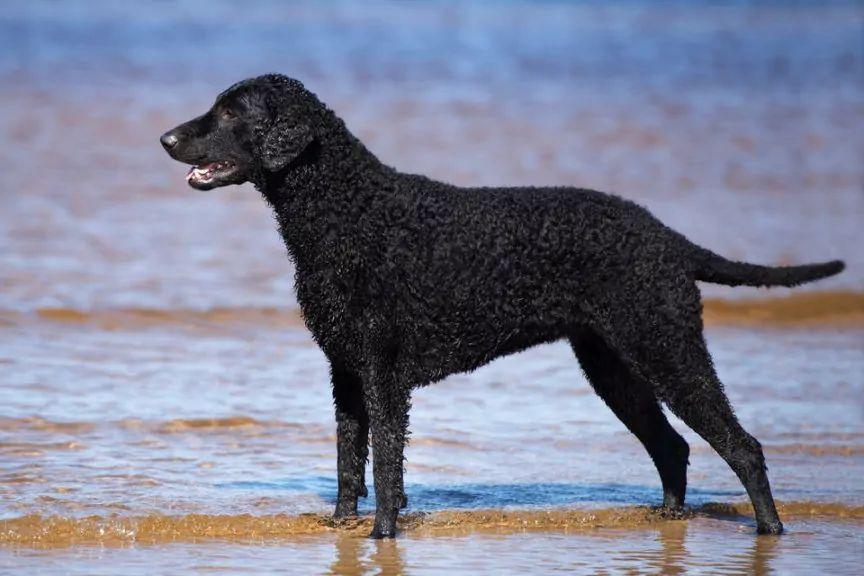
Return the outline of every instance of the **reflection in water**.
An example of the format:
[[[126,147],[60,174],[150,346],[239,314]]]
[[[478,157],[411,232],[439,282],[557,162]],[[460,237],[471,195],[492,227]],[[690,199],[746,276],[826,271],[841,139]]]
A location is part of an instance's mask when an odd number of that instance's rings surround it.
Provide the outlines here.
[[[703,520],[695,523],[671,522],[648,529],[625,530],[611,529],[553,537],[529,533],[501,536],[490,533],[450,537],[406,537],[390,542],[376,542],[354,536],[338,535],[332,540],[334,560],[329,568],[329,574],[351,576],[374,574],[474,573],[474,567],[495,574],[523,574],[549,572],[564,572],[584,574],[609,573],[632,573],[671,576],[701,572],[763,576],[780,573],[814,574],[821,566],[826,573],[845,574],[843,559],[832,559],[830,551],[799,559],[792,569],[778,561],[783,553],[788,557],[806,552],[800,545],[809,538],[793,533],[784,537],[741,535],[729,521]],[[820,538],[845,540],[843,530]],[[411,560],[410,565],[403,557],[409,549]],[[553,558],[571,558],[570,562]]]
[[[718,546],[719,553],[715,558],[706,557],[706,551],[698,541],[699,537],[691,534],[693,529],[689,523],[674,522],[656,528],[656,540],[659,544],[658,548],[641,553],[637,553],[628,559],[633,562],[632,569],[645,573],[669,576],[691,573],[694,567],[701,566],[710,570],[717,570],[724,573],[745,574],[753,576],[763,576],[774,573],[772,562],[780,539],[773,536],[756,536],[752,538],[752,544],[740,553],[730,553],[730,547]],[[720,526],[720,530],[735,530],[733,525]],[[628,534],[619,534],[622,539],[628,539]]]
[[[653,562],[648,558],[647,562],[658,567],[657,573],[665,575],[674,575],[686,573],[686,551],[685,542],[687,531],[687,525],[682,523],[674,523],[667,528],[658,530],[657,536],[661,544],[660,558]]]
[[[779,540],[776,536],[764,535],[755,537],[752,547],[752,564],[747,572],[756,576],[761,576],[773,573],[771,567],[772,561],[776,554],[776,550],[778,546]]]
[[[329,570],[329,574],[344,576],[356,576],[368,574],[377,574],[381,576],[398,576],[406,573],[400,549],[402,545],[401,541],[392,540],[374,541],[354,536],[338,535],[335,541],[335,560]]]
[[[338,535],[335,542],[336,558],[330,568],[330,574],[337,575],[346,575],[361,574],[365,573],[365,568],[361,558],[361,549],[366,542],[356,537]]]
[[[401,543],[395,541],[376,541],[374,544],[375,549],[370,560],[380,569],[379,575],[383,576],[393,576],[400,575],[405,573],[404,565],[400,551]]]
[[[329,574],[344,576],[357,576],[371,574],[384,576],[407,574],[400,549],[404,545],[402,540],[386,541],[371,541],[354,536],[338,535],[334,541],[335,560],[330,567]],[[687,573],[693,566],[688,560],[686,546],[687,524],[676,522],[657,530],[656,538],[660,545],[659,550],[649,550],[642,554],[634,554],[626,559],[630,570],[661,575],[674,575]],[[760,542],[765,539],[758,538],[754,544],[751,566],[741,566],[740,572],[760,576],[768,573],[765,569],[769,558],[766,558]],[[621,533],[620,538],[627,539],[629,534]],[[502,542],[502,548],[506,550],[506,542]],[[454,564],[458,564],[458,558],[454,558]],[[435,544],[427,540],[424,544]]]

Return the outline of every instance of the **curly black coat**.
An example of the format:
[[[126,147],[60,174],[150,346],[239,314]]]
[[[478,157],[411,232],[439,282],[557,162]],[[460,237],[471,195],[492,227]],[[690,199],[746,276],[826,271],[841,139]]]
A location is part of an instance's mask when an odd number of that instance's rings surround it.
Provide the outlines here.
[[[163,135],[162,142],[173,158],[194,165],[187,178],[193,187],[204,189],[251,180],[274,209],[285,244],[296,265],[296,292],[307,326],[330,361],[338,431],[338,518],[356,514],[358,497],[367,495],[364,479],[368,436],[372,430],[376,511],[373,537],[394,536],[398,509],[406,504],[403,486],[403,451],[406,441],[411,390],[540,343],[568,339],[594,389],[643,444],[660,472],[666,508],[678,508],[684,503],[689,446],[663,416],[662,401],[726,460],[745,486],[753,504],[759,532],[779,533],[783,530],[771,495],[761,445],[740,426],[724,393],[703,340],[698,280],[733,285],[790,286],[839,273],[843,262],[777,268],[729,261],[688,241],[636,204],[612,195],[577,188],[460,188],[417,175],[403,174],[383,164],[349,132],[342,121],[298,81],[279,75],[267,75],[238,83],[219,96],[211,111]]]

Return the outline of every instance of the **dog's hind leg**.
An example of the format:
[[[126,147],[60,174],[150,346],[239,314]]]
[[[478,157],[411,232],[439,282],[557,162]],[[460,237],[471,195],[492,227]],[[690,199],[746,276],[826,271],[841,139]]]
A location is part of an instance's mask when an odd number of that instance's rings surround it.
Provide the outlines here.
[[[358,496],[367,497],[367,489],[365,483],[365,466],[368,455],[368,434],[369,422],[363,396],[361,378],[352,372],[333,365],[331,369],[332,375],[335,410],[337,425],[337,460],[338,494],[334,517],[341,518],[356,515]]]
[[[680,508],[684,503],[686,488],[686,476],[689,452],[688,444],[669,424],[650,385],[642,379],[632,373],[614,350],[595,332],[587,329],[570,336],[571,345],[592,387],[622,422],[641,442],[651,457],[659,473],[663,487],[663,507],[672,510]]]
[[[783,526],[777,514],[768,479],[764,456],[759,442],[744,430],[737,419],[717,377],[703,337],[696,290],[678,297],[679,307],[663,306],[644,306],[619,313],[609,327],[619,326],[618,332],[614,333],[625,363],[636,373],[643,375],[662,401],[695,432],[701,436],[729,465],[743,484],[753,505],[759,533],[782,533]]]
[[[758,533],[779,534],[784,530],[779,518],[771,492],[764,455],[760,443],[740,425],[716,375],[708,353],[701,340],[693,343],[689,357],[698,364],[685,369],[668,381],[669,385],[665,387],[663,399],[673,412],[678,416],[693,430],[709,443],[734,471],[746,489],[754,509]]]

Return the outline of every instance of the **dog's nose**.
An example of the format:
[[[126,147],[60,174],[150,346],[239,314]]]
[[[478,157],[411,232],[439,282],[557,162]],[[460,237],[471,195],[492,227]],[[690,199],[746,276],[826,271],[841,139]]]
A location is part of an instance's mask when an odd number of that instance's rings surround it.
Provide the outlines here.
[[[170,150],[177,145],[179,139],[171,132],[167,132],[161,136],[160,141],[166,150]]]

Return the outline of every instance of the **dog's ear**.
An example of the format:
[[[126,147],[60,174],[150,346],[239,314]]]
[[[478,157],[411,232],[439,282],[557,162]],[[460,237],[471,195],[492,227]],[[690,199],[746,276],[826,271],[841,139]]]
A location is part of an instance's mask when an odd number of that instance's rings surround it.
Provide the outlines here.
[[[265,169],[272,172],[277,172],[283,169],[292,161],[297,158],[314,139],[314,134],[310,127],[302,123],[298,123],[285,117],[280,117],[273,124],[264,137],[262,152],[262,160]]]

